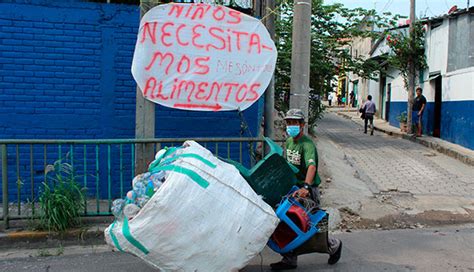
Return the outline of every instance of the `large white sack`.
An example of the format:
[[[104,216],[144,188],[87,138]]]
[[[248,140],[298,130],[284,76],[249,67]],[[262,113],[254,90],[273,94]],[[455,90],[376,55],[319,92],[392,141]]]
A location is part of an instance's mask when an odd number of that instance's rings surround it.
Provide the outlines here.
[[[194,141],[187,141],[182,149],[178,149],[175,155],[197,154],[217,166],[213,168],[195,157],[181,157],[172,164],[191,170],[208,182],[208,187],[204,188],[188,175],[174,171],[169,171],[165,182],[136,216],[128,222],[131,239],[124,238],[124,222],[117,221],[104,231],[107,243],[114,247],[119,246],[121,250],[132,253],[154,266],[164,271],[196,271],[211,272],[236,271],[242,268],[264,248],[269,238],[274,231],[279,221],[271,207],[258,196],[241,176],[235,167],[217,159],[212,153]]]

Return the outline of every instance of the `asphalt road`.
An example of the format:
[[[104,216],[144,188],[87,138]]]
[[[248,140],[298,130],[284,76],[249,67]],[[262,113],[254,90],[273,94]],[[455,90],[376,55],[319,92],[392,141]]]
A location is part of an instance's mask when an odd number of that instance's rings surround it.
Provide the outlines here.
[[[300,257],[298,271],[444,271],[474,271],[474,225],[466,225],[429,229],[379,231],[375,230],[335,234],[343,241],[344,245],[342,257],[339,263],[333,266],[327,265],[327,256],[319,254],[311,254]],[[138,258],[122,253],[110,252],[106,246],[94,247],[69,247],[63,248],[24,250],[14,249],[0,252],[0,271],[21,271],[36,272],[71,271],[80,272],[125,271],[156,271]],[[268,264],[279,260],[279,256],[266,248],[261,256],[257,256],[243,271],[250,272],[270,271]],[[56,254],[61,252],[60,256],[38,257],[40,255]]]

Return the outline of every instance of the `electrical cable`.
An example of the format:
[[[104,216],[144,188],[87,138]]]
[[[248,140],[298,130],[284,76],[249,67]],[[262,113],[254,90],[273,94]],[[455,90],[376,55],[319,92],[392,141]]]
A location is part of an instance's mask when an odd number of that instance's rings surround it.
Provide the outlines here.
[[[447,4],[447,0],[444,0],[446,6],[449,11],[450,7],[448,3]]]
[[[382,13],[387,9],[390,7],[393,2],[393,0],[388,0],[387,2],[380,12],[381,13]]]
[[[436,16],[436,14],[434,14],[430,8],[427,0],[425,0],[426,6],[427,6],[426,10],[427,10],[434,16]],[[426,11],[425,12],[426,14]]]

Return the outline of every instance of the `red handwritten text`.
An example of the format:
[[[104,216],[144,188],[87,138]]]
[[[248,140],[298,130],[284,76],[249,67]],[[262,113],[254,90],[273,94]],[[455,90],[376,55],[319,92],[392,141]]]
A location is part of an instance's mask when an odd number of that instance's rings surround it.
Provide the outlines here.
[[[252,102],[256,101],[259,97],[258,90],[261,87],[261,83],[254,83],[250,85],[244,83],[230,82],[202,82],[191,80],[185,80],[175,79],[172,90],[166,91],[163,90],[163,80],[158,80],[153,76],[148,78],[144,91],[144,96],[152,99],[165,100],[171,99],[175,101],[181,101],[184,99],[188,102],[208,102],[212,100],[214,102],[236,102],[240,103],[245,101]],[[170,93],[170,96],[165,96],[164,93]]]
[[[241,19],[242,14],[236,10],[226,9],[221,6],[214,6],[203,4],[179,5],[173,4],[168,13],[169,16],[177,18],[187,18],[193,20],[198,20],[202,19],[207,16],[212,16],[216,21],[221,22],[223,21],[229,24],[238,24],[241,22],[242,18]]]
[[[213,50],[218,51],[224,51],[233,52],[234,50],[251,54],[255,53],[260,54],[264,51],[273,51],[272,47],[263,43],[259,34],[255,33],[236,30],[214,26],[208,26],[201,24],[188,25],[184,23],[176,24],[172,22],[166,22],[161,25],[156,22],[147,22],[142,26],[140,43],[150,42],[154,45],[167,47],[167,48],[175,46],[193,47],[197,49],[209,51]]]

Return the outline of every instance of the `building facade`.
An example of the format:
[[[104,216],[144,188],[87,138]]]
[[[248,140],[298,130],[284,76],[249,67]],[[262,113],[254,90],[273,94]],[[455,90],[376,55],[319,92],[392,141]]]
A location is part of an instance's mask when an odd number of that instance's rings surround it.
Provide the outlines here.
[[[348,89],[349,95],[352,91],[354,93],[355,101],[354,106],[359,107],[367,97],[368,93],[369,84],[369,80],[361,77],[354,73],[350,73],[349,78],[350,78],[349,83]],[[374,43],[374,39],[370,37],[356,37],[352,39],[351,48],[351,52],[352,58],[366,60],[370,58],[370,51]],[[367,31],[373,30],[373,27],[366,24],[364,24],[360,27]]]
[[[423,118],[423,128],[424,134],[431,135],[474,150],[474,88],[474,8],[435,18],[426,21],[425,51],[428,67],[425,71],[419,71],[419,79],[416,84],[423,89],[423,94],[428,101]],[[378,107],[378,115],[394,126],[400,126],[397,118],[402,112],[407,111],[408,94],[399,71],[381,62],[383,72],[378,81],[369,81],[369,91]],[[384,37],[376,43],[372,49],[371,58],[378,58],[391,52]],[[406,27],[397,31],[406,31]]]

